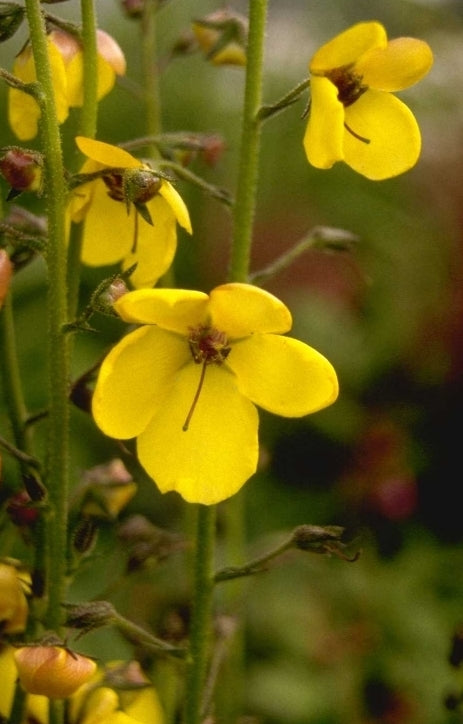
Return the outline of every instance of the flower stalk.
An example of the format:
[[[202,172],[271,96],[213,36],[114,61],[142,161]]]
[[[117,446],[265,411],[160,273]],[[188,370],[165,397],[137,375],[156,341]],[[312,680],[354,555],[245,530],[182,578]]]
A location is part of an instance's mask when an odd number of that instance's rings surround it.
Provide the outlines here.
[[[59,632],[62,617],[61,604],[64,597],[66,574],[67,520],[69,436],[68,432],[69,420],[67,385],[69,374],[68,336],[63,334],[62,329],[66,319],[66,284],[65,205],[64,171],[60,136],[53,91],[52,74],[47,49],[47,35],[41,3],[37,0],[26,0],[26,11],[35,65],[40,84],[39,102],[41,111],[40,126],[44,165],[48,223],[48,278],[47,297],[48,331],[47,335],[48,391],[47,487],[49,494],[50,512],[47,519],[48,544],[47,549],[49,563],[53,560],[53,576],[48,565],[48,578],[46,582],[48,599],[45,627]]]

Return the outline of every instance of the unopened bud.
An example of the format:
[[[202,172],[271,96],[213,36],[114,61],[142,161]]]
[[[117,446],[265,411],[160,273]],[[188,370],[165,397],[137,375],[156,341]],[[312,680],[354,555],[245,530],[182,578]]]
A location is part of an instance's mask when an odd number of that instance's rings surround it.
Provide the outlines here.
[[[91,659],[71,651],[63,646],[33,645],[17,649],[14,655],[20,681],[23,687],[28,693],[41,695],[55,699],[64,699],[75,693],[79,687],[88,681],[96,671],[96,663]]]
[[[137,485],[120,459],[114,459],[109,464],[97,466],[88,471],[84,475],[82,483],[77,492],[81,497],[80,510],[81,514],[87,518],[94,519],[113,520],[128,503],[137,491]]]
[[[93,601],[88,603],[78,604],[66,604],[67,613],[66,624],[67,627],[80,630],[84,633],[111,624],[115,617],[115,610],[111,603],[104,601]]]
[[[3,42],[13,36],[20,26],[24,18],[25,12],[25,8],[13,3],[2,3],[0,5],[0,42]]]
[[[0,159],[0,171],[11,188],[8,199],[10,199],[22,192],[27,191],[35,191],[40,192],[42,181],[43,158],[41,154],[35,151],[29,151],[16,147],[12,147],[7,149]]]
[[[73,546],[76,552],[80,554],[88,553],[95,545],[98,533],[98,528],[94,519],[89,517],[82,517],[79,521],[73,533]]]
[[[192,28],[198,44],[205,54],[207,59],[216,65],[237,65],[242,66],[246,65],[246,55],[247,21],[244,16],[226,9],[221,9],[194,21]]]
[[[147,168],[138,168],[134,169],[128,169],[124,171],[123,182],[124,197],[126,201],[134,203],[136,205],[145,204],[157,194],[162,185],[163,181],[155,172]]]

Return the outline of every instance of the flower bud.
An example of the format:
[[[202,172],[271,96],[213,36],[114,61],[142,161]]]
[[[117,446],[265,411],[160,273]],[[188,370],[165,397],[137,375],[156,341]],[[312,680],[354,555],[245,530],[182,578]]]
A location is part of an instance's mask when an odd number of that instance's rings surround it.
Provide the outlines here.
[[[41,154],[35,151],[31,151],[15,147],[10,147],[0,159],[0,171],[11,188],[8,198],[9,200],[24,191],[37,191],[40,193],[42,181],[43,158]]]
[[[137,490],[136,484],[120,459],[113,459],[109,464],[97,466],[86,472],[81,486],[78,491],[81,496],[80,513],[85,517],[114,520],[135,494]]]
[[[13,272],[13,266],[8,254],[4,249],[0,249],[0,309],[1,309],[9,288]]]
[[[95,661],[79,654],[74,653],[62,646],[34,645],[20,648],[16,650],[14,656],[20,681],[23,687],[28,693],[37,694],[59,699],[66,698],[75,693],[79,687],[88,681],[93,675],[97,668]]]
[[[125,169],[123,176],[123,185],[124,197],[127,202],[131,202],[135,204],[145,204],[153,198],[159,191],[162,185],[163,181],[155,172],[148,168],[136,168],[134,169]]]
[[[11,3],[1,3],[0,8],[0,42],[3,42],[13,36],[23,21],[25,13],[25,9],[18,5]]]
[[[14,564],[6,561],[0,563],[0,629],[2,632],[12,634],[24,631],[28,614],[28,606],[25,593],[29,590],[30,577],[26,572],[21,573]]]
[[[237,65],[242,66],[246,65],[246,54],[245,50],[247,31],[247,21],[244,16],[226,9],[221,9],[194,21],[192,28],[199,46],[206,54],[206,58],[216,65]]]

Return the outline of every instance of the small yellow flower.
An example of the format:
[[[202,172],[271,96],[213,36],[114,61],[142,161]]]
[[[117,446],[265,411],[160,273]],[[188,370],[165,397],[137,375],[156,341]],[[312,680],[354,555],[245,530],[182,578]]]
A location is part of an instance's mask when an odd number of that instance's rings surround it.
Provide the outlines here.
[[[76,223],[84,221],[82,255],[83,263],[90,266],[102,266],[121,262],[124,270],[137,263],[136,268],[130,278],[134,287],[151,287],[169,268],[173,260],[177,245],[177,222],[190,234],[191,224],[188,211],[182,199],[171,183],[155,174],[150,167],[118,147],[88,138],[77,137],[76,142],[82,153],[88,158],[81,170],[82,175],[107,170],[107,173],[78,187],[75,191],[70,203],[70,218]]]
[[[107,435],[120,439],[136,438],[140,462],[162,492],[176,490],[189,502],[212,504],[232,496],[256,470],[258,454],[258,416],[255,404],[279,416],[298,417],[317,411],[334,402],[339,391],[336,375],[330,363],[314,349],[297,340],[281,335],[290,329],[292,322],[290,312],[282,302],[269,293],[251,285],[232,283],[216,287],[209,295],[196,291],[169,289],[139,290],[127,293],[113,307],[125,321],[143,325],[122,339],[103,361],[93,398],[93,414],[97,424]]]
[[[26,595],[29,591],[30,583],[30,578],[29,574],[22,572],[14,565],[8,562],[0,562],[0,631],[6,633],[12,634],[24,631],[28,614],[28,606]]]
[[[122,663],[110,663],[105,671],[99,670],[90,681],[79,689],[69,702],[69,720],[71,724],[163,724],[164,717],[161,705],[156,691],[151,685],[137,661],[132,661],[126,664]]]
[[[372,180],[381,180],[401,174],[415,165],[421,151],[421,139],[419,127],[409,108],[392,94],[416,83],[428,73],[433,63],[432,51],[426,42],[413,38],[403,37],[388,41],[384,27],[375,21],[356,24],[334,38],[319,49],[310,62],[311,84],[311,100],[309,120],[304,139],[304,146],[308,160],[313,166],[323,169],[331,168],[337,161],[343,161],[358,172]]]
[[[90,679],[97,669],[96,664],[93,660],[70,651],[62,646],[36,645],[19,648],[13,653],[20,681],[26,692],[52,698],[67,698],[76,692],[78,688]]]
[[[47,37],[49,59],[51,67],[58,123],[63,123],[68,117],[70,107],[81,106],[83,101],[83,59],[82,46],[74,36],[61,30],[53,30]],[[8,93],[8,113],[9,123],[16,136],[22,141],[34,138],[37,134],[40,115],[40,108],[32,96],[20,90],[10,87]],[[125,74],[125,59],[121,49],[113,38],[103,31],[97,30],[98,63],[98,99],[104,97],[114,86],[116,75]],[[28,43],[16,58],[13,67],[13,74],[24,83],[31,83],[37,80],[31,45]]]

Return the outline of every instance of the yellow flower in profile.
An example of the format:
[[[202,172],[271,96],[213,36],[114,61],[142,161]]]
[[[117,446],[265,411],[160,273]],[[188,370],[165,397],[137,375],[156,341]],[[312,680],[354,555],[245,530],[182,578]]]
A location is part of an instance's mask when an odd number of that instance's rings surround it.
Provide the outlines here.
[[[279,416],[297,417],[318,411],[334,402],[338,393],[337,376],[331,364],[318,352],[302,342],[282,335],[292,327],[291,315],[285,304],[269,293],[249,284],[229,283],[217,287],[208,295],[198,291],[171,289],[136,290],[123,295],[113,306],[124,321],[143,325],[119,341],[103,362],[93,397],[93,413],[96,423],[107,435],[119,439],[137,438],[137,451],[140,462],[162,492],[176,490],[189,502],[212,504],[234,495],[256,470],[258,454],[258,416],[255,404]]]
[[[164,720],[163,710],[156,691],[145,675],[137,661],[131,661],[127,663],[113,662],[107,665],[106,670],[98,670],[92,679],[77,690],[75,695],[70,698],[68,711],[70,724],[163,724]]]
[[[76,188],[71,199],[69,213],[72,221],[84,224],[81,262],[90,266],[103,266],[122,262],[123,270],[137,264],[130,278],[134,287],[151,287],[169,268],[173,260],[177,245],[177,222],[190,234],[191,226],[188,211],[182,199],[171,183],[157,175],[149,166],[122,149],[112,145],[84,137],[76,137],[76,143],[87,159],[81,169],[81,174],[101,173],[101,175]]]
[[[413,38],[403,37],[388,41],[384,27],[376,21],[356,24],[324,45],[315,53],[309,65],[311,94],[310,115],[304,139],[304,146],[308,160],[313,166],[323,169],[331,168],[337,161],[343,161],[361,174],[372,180],[381,180],[401,174],[415,165],[421,151],[421,136],[417,122],[409,108],[392,93],[412,86],[428,73],[433,63],[432,51],[426,42]]]
[[[49,59],[51,67],[57,117],[59,123],[63,123],[69,115],[69,108],[81,106],[83,102],[83,55],[81,43],[72,35],[62,30],[53,30],[47,37]],[[41,114],[39,106],[32,96],[18,89],[10,87],[8,93],[8,117],[10,126],[17,137],[22,141],[34,138],[38,131],[38,122]],[[98,79],[98,100],[107,95],[114,85],[116,76],[124,74],[126,68],[124,55],[115,40],[102,30],[97,30],[98,65],[97,71]],[[31,46],[28,42],[16,58],[13,67],[13,74],[24,83],[32,83],[37,80],[34,60]]]
[[[8,646],[1,649],[0,654],[0,719],[5,721],[9,720],[13,702],[18,673],[14,658],[14,648]],[[26,697],[26,717],[24,721],[40,724],[48,724],[49,702],[48,697],[29,694]]]

